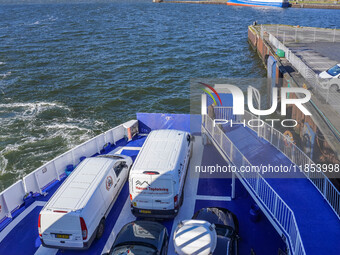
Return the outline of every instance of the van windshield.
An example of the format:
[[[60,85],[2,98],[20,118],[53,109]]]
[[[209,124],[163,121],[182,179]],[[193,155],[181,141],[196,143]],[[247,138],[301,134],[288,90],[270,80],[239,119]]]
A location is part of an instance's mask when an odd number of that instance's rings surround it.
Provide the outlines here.
[[[335,66],[331,68],[328,70],[327,71],[328,74],[332,76],[335,76],[339,74],[340,72],[340,67],[339,65],[335,65]]]
[[[157,253],[156,249],[153,248],[148,246],[141,245],[137,244],[139,245],[125,245],[116,247],[110,254],[111,255],[123,255],[127,254],[136,255],[156,255]]]

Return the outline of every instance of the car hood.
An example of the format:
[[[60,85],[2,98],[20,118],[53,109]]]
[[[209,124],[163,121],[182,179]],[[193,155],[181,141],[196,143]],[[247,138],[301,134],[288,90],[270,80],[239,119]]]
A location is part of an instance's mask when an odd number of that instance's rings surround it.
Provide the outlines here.
[[[325,79],[329,79],[335,77],[331,75],[326,71],[324,71],[320,73],[319,76],[320,78]]]
[[[232,227],[234,229],[236,228],[235,223],[233,217],[233,216],[230,212],[224,211],[218,208],[204,208],[200,210],[198,216],[197,214],[197,219],[208,221],[208,222],[213,223],[216,225],[224,225]]]
[[[113,246],[116,246],[123,243],[130,243],[128,242],[137,243],[145,243],[150,244],[156,248],[158,248],[160,241],[161,236],[163,231],[164,231],[165,227],[159,223],[155,222],[147,221],[136,221],[127,224],[123,227],[117,236],[115,242]]]

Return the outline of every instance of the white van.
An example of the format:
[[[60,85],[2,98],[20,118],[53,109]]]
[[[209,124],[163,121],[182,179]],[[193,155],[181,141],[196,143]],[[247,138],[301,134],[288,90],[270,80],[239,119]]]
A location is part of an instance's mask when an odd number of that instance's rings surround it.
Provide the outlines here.
[[[99,238],[103,235],[105,224],[105,219],[119,194],[127,179],[129,170],[132,164],[132,158],[122,155],[103,155],[98,157],[88,158],[82,161],[60,187],[43,208],[39,215],[38,223],[39,235],[43,246],[52,248],[73,249],[87,249],[95,238]]]
[[[187,132],[175,130],[155,130],[149,134],[141,150],[138,155],[129,175],[129,187],[132,213],[138,217],[167,218],[171,218],[175,217],[183,200],[183,190],[188,166],[192,151],[192,136]]]

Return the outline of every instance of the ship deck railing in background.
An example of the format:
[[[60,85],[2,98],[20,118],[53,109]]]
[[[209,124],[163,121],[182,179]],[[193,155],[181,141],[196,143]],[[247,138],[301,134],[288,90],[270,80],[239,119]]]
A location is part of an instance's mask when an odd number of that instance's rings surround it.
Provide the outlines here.
[[[240,171],[235,173],[237,174],[241,181],[244,181],[251,191],[260,201],[261,205],[263,205],[271,218],[275,221],[287,238],[291,250],[291,254],[298,255],[306,255],[302,241],[295,217],[293,212],[284,201],[258,172],[244,172]],[[243,166],[247,166],[251,167],[252,165],[242,153],[238,149],[221,129],[218,125],[214,127],[212,118],[204,114],[202,125],[204,129],[219,148],[235,166],[239,169]],[[230,110],[223,110],[225,114],[230,114]],[[221,117],[220,112],[215,115]]]
[[[264,121],[262,127],[254,127],[246,126],[254,131],[261,137],[269,142],[286,156],[298,167],[302,166],[303,169],[300,169],[304,174],[313,184],[331,207],[340,220],[340,193],[338,190],[318,165],[313,162],[311,158],[306,155],[298,146],[294,144],[290,137],[285,135]],[[215,107],[215,116],[221,119],[229,120],[235,118],[232,113],[232,107]],[[258,117],[245,110],[245,114],[242,118],[247,122],[252,119],[258,119]],[[241,119],[241,115],[236,117]]]
[[[43,165],[0,193],[0,232],[1,230],[1,224],[9,221],[16,216],[16,212],[24,203],[23,199],[26,194],[31,192],[34,194],[44,194],[47,187],[60,180],[66,175],[65,172],[67,165],[71,165],[76,166],[80,161],[80,157],[89,157],[97,153],[100,153],[103,148],[103,146],[109,143],[115,145],[117,141],[123,139],[125,135],[125,129],[122,124],[105,132],[83,143],[48,162]]]

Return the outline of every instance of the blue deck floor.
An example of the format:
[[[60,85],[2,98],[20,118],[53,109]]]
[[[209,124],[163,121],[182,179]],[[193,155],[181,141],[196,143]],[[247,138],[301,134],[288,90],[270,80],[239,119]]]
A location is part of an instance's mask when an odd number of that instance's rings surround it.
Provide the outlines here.
[[[196,200],[195,211],[196,211],[204,207],[221,207],[226,208],[232,212],[237,216],[239,223],[239,234],[240,238],[238,244],[238,255],[249,255],[252,248],[257,255],[273,255],[278,254],[278,249],[285,250],[285,243],[262,212],[260,215],[260,219],[257,223],[252,221],[249,213],[252,205],[256,203],[237,178],[236,180],[235,185],[235,199],[228,201],[200,200]],[[197,195],[214,196],[231,196],[231,181],[230,176],[224,175],[224,178],[206,178],[206,174],[201,173],[197,191]],[[207,166],[212,163],[222,165],[227,163],[225,161],[220,155],[216,149],[211,145],[209,145],[204,147],[202,162],[202,166],[206,165]],[[215,155],[212,159],[211,155]]]
[[[295,173],[293,178],[265,178],[268,182],[294,212],[307,255],[336,255],[340,254],[339,248],[340,234],[340,221],[327,203],[318,191],[308,179],[306,179],[302,173]],[[226,129],[226,134],[249,161],[252,165],[277,165],[281,164],[288,165],[293,164],[286,156],[262,138],[258,138],[255,132],[242,126],[238,126],[231,129]]]

